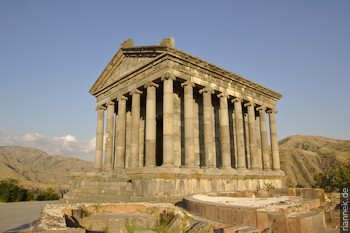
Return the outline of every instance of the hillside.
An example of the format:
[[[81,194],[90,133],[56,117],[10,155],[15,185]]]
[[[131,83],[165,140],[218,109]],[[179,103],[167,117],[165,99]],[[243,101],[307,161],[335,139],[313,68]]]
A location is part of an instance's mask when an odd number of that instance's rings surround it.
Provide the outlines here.
[[[279,141],[279,145],[281,161],[281,169],[286,172],[288,185],[295,186],[299,184],[305,187],[311,187],[313,183],[313,176],[329,168],[336,166],[341,163],[347,162],[350,158],[350,140],[340,140],[329,138],[314,136],[293,135]]]
[[[49,155],[45,152],[35,148],[15,147],[6,146],[4,147],[0,147],[0,179],[14,178],[20,180],[23,184],[31,186],[32,185],[43,187],[50,186],[60,186],[64,187],[68,184],[67,180],[67,176],[70,172],[77,171],[89,171],[93,170],[93,163],[74,158],[70,158],[66,157]]]

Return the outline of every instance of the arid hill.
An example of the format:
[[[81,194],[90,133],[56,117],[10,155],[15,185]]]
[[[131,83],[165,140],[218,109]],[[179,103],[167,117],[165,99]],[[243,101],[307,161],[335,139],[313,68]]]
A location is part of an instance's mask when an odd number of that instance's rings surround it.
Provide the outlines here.
[[[71,158],[59,156],[50,155],[41,150],[33,148],[5,146],[6,147],[0,147],[0,180],[10,178],[14,178],[20,180],[22,184],[29,186],[42,187],[44,188],[48,186],[55,187],[64,187],[68,185],[67,176],[70,172],[77,171],[91,171],[93,168],[93,163],[75,158]]]
[[[316,136],[311,136],[293,135],[279,141],[279,145],[281,162],[281,169],[286,172],[287,178],[287,185],[292,186],[301,185],[305,187],[311,187],[314,183],[313,179],[315,175],[341,163],[347,162],[350,158],[350,140],[340,140]]]

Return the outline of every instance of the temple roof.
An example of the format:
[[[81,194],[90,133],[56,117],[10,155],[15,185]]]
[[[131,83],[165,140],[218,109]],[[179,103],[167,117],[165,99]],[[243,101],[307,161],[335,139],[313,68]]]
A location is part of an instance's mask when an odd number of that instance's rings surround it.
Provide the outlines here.
[[[226,70],[222,68],[175,48],[175,43],[173,38],[165,38],[159,45],[145,46],[134,46],[133,40],[129,39],[122,43],[120,48],[113,58],[111,60],[89,91],[92,95],[97,96],[99,92],[114,83],[119,78],[117,77],[123,75],[129,71],[145,66],[154,61],[154,59],[168,55],[174,59],[186,61],[188,63],[205,70],[217,76],[226,78],[242,86],[271,97],[276,100],[279,100],[282,96],[281,94],[256,83],[232,72]]]

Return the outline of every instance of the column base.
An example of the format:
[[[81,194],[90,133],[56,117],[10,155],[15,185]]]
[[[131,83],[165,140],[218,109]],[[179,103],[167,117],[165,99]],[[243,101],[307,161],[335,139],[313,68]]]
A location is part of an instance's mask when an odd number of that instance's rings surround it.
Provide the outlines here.
[[[170,168],[175,167],[174,164],[165,164],[161,165],[161,167]]]
[[[179,167],[181,168],[185,168],[194,169],[198,169],[199,167],[200,166],[190,165],[183,165]]]
[[[208,166],[202,166],[199,168],[206,169],[214,169],[218,168],[212,165]]]
[[[235,169],[230,166],[225,166],[227,167],[222,167],[219,169],[224,170],[237,170]]]

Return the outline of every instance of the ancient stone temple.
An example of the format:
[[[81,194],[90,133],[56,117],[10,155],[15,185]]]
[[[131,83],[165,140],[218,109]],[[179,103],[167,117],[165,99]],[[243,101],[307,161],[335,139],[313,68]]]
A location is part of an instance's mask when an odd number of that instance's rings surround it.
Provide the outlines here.
[[[276,187],[282,187],[284,174],[280,169],[280,165],[275,115],[277,101],[281,98],[280,94],[217,66],[177,49],[173,38],[165,38],[159,45],[145,46],[135,46],[132,38],[125,41],[89,91],[97,100],[97,115],[95,173],[86,174],[75,182],[76,191],[90,179],[102,182],[116,180],[127,182],[125,189],[132,200],[141,200],[152,197],[176,197],[187,194],[205,192],[215,192],[263,188],[268,182]],[[106,193],[111,185],[107,184],[102,193]],[[121,196],[126,193],[115,194]]]

